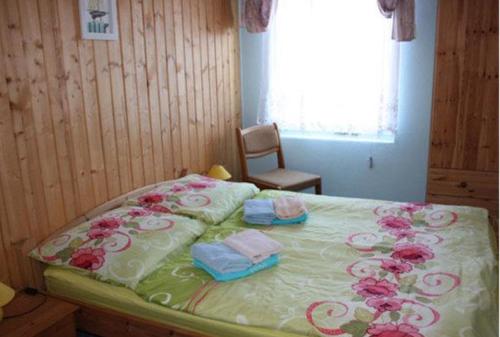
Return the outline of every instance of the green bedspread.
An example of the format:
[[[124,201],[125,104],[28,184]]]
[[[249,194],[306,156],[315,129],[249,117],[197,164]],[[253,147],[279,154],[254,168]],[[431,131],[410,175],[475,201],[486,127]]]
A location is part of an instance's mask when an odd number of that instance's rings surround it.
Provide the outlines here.
[[[497,261],[492,248],[493,239],[485,210],[467,207],[397,203],[367,200],[317,196],[302,194],[311,215],[305,225],[257,227],[284,246],[279,265],[242,280],[225,283],[215,282],[204,272],[192,267],[188,249],[178,258],[166,264],[139,283],[135,292],[148,301],[210,319],[284,331],[307,336],[434,337],[497,337]],[[211,226],[199,240],[208,242],[222,239],[232,233],[249,227],[241,221],[242,211],[240,210],[219,226]],[[263,191],[257,197],[266,198],[289,192]]]

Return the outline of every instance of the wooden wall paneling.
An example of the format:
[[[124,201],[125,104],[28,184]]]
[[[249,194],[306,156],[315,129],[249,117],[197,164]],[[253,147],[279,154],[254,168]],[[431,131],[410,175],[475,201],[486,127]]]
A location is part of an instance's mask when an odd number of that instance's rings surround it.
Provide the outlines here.
[[[8,268],[8,264],[6,263],[1,263],[0,266],[0,282],[7,284],[11,284],[12,283],[9,276],[10,274]],[[7,261],[7,256],[4,243],[3,240],[0,240],[0,261]],[[0,228],[2,228],[7,225],[6,224],[0,212]],[[0,207],[3,207],[3,196],[0,195]],[[0,237],[3,236],[0,232]],[[2,193],[0,188],[0,194]]]
[[[40,21],[40,27],[45,64],[45,68],[48,84],[48,94],[50,106],[50,112],[54,133],[60,180],[66,218],[65,222],[76,217],[77,211],[77,204],[74,183],[74,177],[69,152],[71,147],[69,131],[69,122],[65,115],[64,111],[68,111],[68,104],[66,96],[63,92],[65,85],[65,76],[61,60],[56,56],[60,50],[60,43],[58,37],[58,27],[52,18],[52,14],[57,12],[56,2],[52,0],[48,2],[44,0],[39,0],[38,6]],[[51,229],[58,226],[56,224],[52,224]]]
[[[19,22],[23,38],[20,42],[25,53],[25,64],[28,75],[29,90],[31,93],[31,104],[33,117],[32,122],[34,127],[35,137],[33,140],[38,148],[38,157],[34,160],[41,158],[40,165],[46,202],[54,206],[47,210],[49,223],[56,224],[62,224],[66,221],[59,177],[57,157],[48,96],[48,89],[45,70],[45,61],[42,49],[41,40],[40,26],[38,18],[37,2],[24,0],[17,2]],[[50,231],[45,227],[37,227],[43,235],[48,235]],[[10,11],[10,16],[17,15]]]
[[[223,141],[224,135],[225,120],[224,115],[224,97],[223,74],[223,62],[221,34],[222,29],[221,14],[222,9],[221,0],[214,0],[214,30],[216,33],[214,37],[215,39],[215,48],[216,70],[216,84],[217,112],[216,121],[218,121],[218,133],[216,137],[218,145],[217,147],[221,157],[220,163],[225,165],[226,153],[226,148]]]
[[[93,41],[89,40],[78,41],[78,53],[81,64],[80,70],[82,79],[81,84],[84,114],[86,124],[84,124],[89,135],[88,140],[88,146],[90,162],[90,172],[93,185],[93,191],[96,204],[103,203],[107,198],[108,192],[106,179],[105,164],[100,121],[100,107],[98,97],[98,93],[94,52]]]
[[[197,127],[195,94],[193,60],[193,47],[192,42],[191,15],[190,0],[182,0],[182,14],[184,54],[184,70],[186,90],[186,96],[188,116],[188,126],[190,150],[190,166],[194,171],[200,171],[198,145],[199,143]]]
[[[7,230],[8,221],[5,212],[4,199],[3,195],[3,191],[1,187],[1,178],[0,181],[0,261],[7,261],[8,256],[5,247],[10,245],[6,236],[2,232],[2,230]],[[0,282],[7,284],[11,284],[9,268],[9,263],[0,263]],[[1,89],[2,85],[0,83],[0,110],[1,108],[1,102],[3,95]],[[0,115],[5,111],[0,111]]]
[[[0,85],[0,186],[2,191],[0,194],[0,224],[2,225],[0,233],[3,245],[10,248],[5,251],[5,261],[16,261],[14,248],[12,244],[22,237],[21,234],[22,227],[19,221],[26,223],[28,219],[26,212],[22,212],[26,209],[22,178],[19,165],[17,148],[13,130],[13,122],[11,113],[9,93],[7,86],[7,81],[12,81],[12,78],[7,76],[5,72],[7,65],[5,59],[11,57],[9,53],[4,58],[5,46],[5,38],[0,39],[0,74],[1,78]],[[6,269],[10,271],[8,277],[13,286],[17,286],[21,285],[26,277],[22,270],[18,271],[15,270],[12,263],[5,263]],[[0,21],[3,23],[7,22],[5,16],[6,12],[5,3],[1,4],[0,10]],[[10,195],[8,199],[4,199],[3,193]],[[17,219],[16,215],[20,212],[21,216]]]
[[[0,225],[2,226],[0,229],[0,237],[1,245],[4,249],[2,256],[5,259],[1,270],[6,271],[6,275],[2,275],[2,279],[5,279],[8,285],[9,283],[13,287],[20,287],[28,280],[28,276],[26,276],[24,270],[19,270],[15,253],[15,250],[10,239],[10,233],[9,222],[5,200],[3,196],[3,192],[0,192]]]
[[[83,100],[81,72],[77,41],[78,37],[77,28],[75,24],[74,19],[78,14],[76,3],[71,1],[61,0],[57,0],[58,7],[57,18],[59,21],[59,27],[60,37],[62,41],[62,47],[60,51],[63,61],[63,66],[65,73],[65,81],[68,100],[68,113],[70,120],[70,124],[72,139],[72,160],[75,164],[76,176],[80,205],[79,211],[83,211],[91,209],[96,203],[94,192],[94,187],[92,182],[89,150],[85,111]],[[92,138],[97,135],[91,135]]]
[[[156,48],[156,55],[158,78],[158,94],[159,98],[160,128],[162,143],[162,152],[164,160],[164,175],[167,180],[176,176],[174,172],[174,164],[171,129],[171,122],[170,120],[171,114],[169,98],[169,91],[166,42],[165,35],[165,25],[164,2],[161,0],[154,0],[153,8],[154,12],[154,29]]]
[[[155,38],[154,10],[153,5],[153,0],[145,0],[143,3],[143,12],[146,62],[147,86],[148,90],[151,133],[152,134],[154,163],[155,181],[160,181],[165,180],[164,158],[162,134],[161,129],[161,112],[158,93],[158,75],[157,54]]]
[[[138,93],[136,84],[135,67],[134,44],[132,29],[132,10],[130,0],[123,0],[118,7],[121,51],[123,60],[122,61],[126,102],[128,127],[128,131],[130,146],[131,168],[132,173],[133,187],[136,188],[145,185],[144,168],[142,153],[142,142],[140,130],[138,99],[137,100]]]
[[[233,163],[234,137],[235,132],[231,124],[232,113],[230,96],[231,94],[231,87],[230,83],[231,79],[230,70],[230,57],[228,33],[231,29],[230,25],[229,16],[232,13],[229,13],[230,7],[228,1],[221,1],[221,9],[220,13],[221,17],[222,28],[220,36],[221,38],[221,46],[223,66],[222,67],[223,74],[224,100],[223,104],[224,126],[224,134],[223,139],[230,140],[225,142],[226,152],[227,150],[226,164],[231,173],[234,171]]]
[[[204,166],[208,167],[215,163],[210,162],[209,158],[213,158],[212,132],[211,121],[210,80],[209,73],[210,71],[209,66],[208,43],[207,1],[202,1],[200,2],[195,2],[198,6],[199,23],[198,28],[199,28],[201,73],[202,81],[201,87],[202,89],[203,111],[204,125],[203,129],[204,133],[204,149],[205,155]]]
[[[242,115],[241,99],[240,88],[241,88],[240,69],[240,51],[239,28],[239,11],[237,2],[231,1],[232,19],[232,23],[233,27],[229,31],[231,41],[230,46],[232,55],[231,64],[231,96],[230,94],[231,102],[231,109],[233,113],[231,130],[231,134],[233,146],[233,179],[238,180],[241,178],[240,173],[240,163],[238,154],[236,134],[234,131],[238,127],[240,127]]]
[[[134,48],[136,77],[138,96],[139,122],[141,135],[142,149],[142,154],[144,166],[145,184],[150,184],[155,182],[155,155],[153,151],[149,104],[145,48],[144,29],[142,2],[136,1],[132,1],[132,21]]]
[[[107,199],[119,196],[121,191],[120,180],[120,176],[118,168],[117,146],[115,136],[116,132],[114,122],[113,105],[110,74],[110,61],[108,55],[108,50],[106,41],[99,41],[95,40],[93,44],[93,48],[95,63],[97,96],[98,100],[101,133],[104,158],[104,163],[107,187]]]
[[[190,139],[186,89],[185,67],[184,54],[184,41],[182,0],[173,0],[173,8],[175,40],[175,59],[177,82],[177,95],[179,114],[179,119],[181,135],[181,143],[182,167],[189,167],[190,163],[190,143],[193,139]]]
[[[18,3],[13,1],[3,3],[4,7],[1,11],[5,17],[1,21],[6,29],[1,33],[4,59],[3,65],[5,70],[4,78],[7,85],[7,101],[8,109],[3,109],[5,122],[0,123],[5,129],[1,133],[11,133],[5,136],[5,140],[11,139],[3,144],[2,152],[11,152],[10,155],[3,156],[3,160],[11,161],[15,163],[5,163],[6,167],[1,168],[2,186],[5,190],[4,195],[6,212],[3,216],[7,222],[1,233],[8,247],[7,255],[11,272],[17,274],[11,280],[15,286],[19,286],[26,282],[36,285],[40,278],[36,276],[26,255],[28,251],[36,242],[37,237],[41,236],[48,231],[48,212],[46,208],[46,189],[42,176],[37,145],[37,128],[33,117],[31,83],[30,74],[27,67],[22,37],[22,26],[20,21]]]
[[[235,160],[233,128],[240,125],[238,31],[237,23],[228,21],[229,3],[224,0],[197,1],[169,0],[124,0],[118,2],[119,39],[115,41],[81,40],[77,1],[55,0],[7,0],[0,3],[0,267],[1,279],[18,288],[29,285],[42,286],[41,265],[27,257],[27,253],[50,234],[94,207],[118,195],[147,184],[177,176],[185,168],[193,172],[206,172],[213,163],[223,163],[236,178],[239,174]]]
[[[182,134],[180,128],[181,123],[177,85],[177,64],[176,59],[177,55],[175,37],[174,12],[174,7],[173,0],[166,0],[164,3],[165,29],[165,41],[167,57],[167,76],[168,80],[170,121],[170,130],[172,142],[172,152],[174,168],[174,176],[178,176],[184,167],[184,156],[182,152]]]
[[[192,79],[194,82],[194,103],[196,114],[195,122],[196,126],[198,144],[203,146],[197,146],[197,150],[199,150],[198,161],[197,163],[200,168],[199,171],[205,171],[208,164],[207,161],[207,155],[205,151],[205,147],[202,145],[206,142],[204,130],[205,127],[202,85],[203,85],[201,62],[201,54],[200,31],[199,24],[200,26],[199,4],[200,2],[196,0],[190,0],[191,33],[192,49],[193,71],[193,75]]]
[[[127,112],[125,98],[124,79],[122,69],[123,65],[121,55],[121,43],[119,39],[118,41],[107,42],[109,61],[109,67],[112,96],[113,113],[115,129],[115,134],[112,136],[115,137],[117,155],[118,169],[120,180],[120,190],[123,192],[129,191],[133,189],[133,183],[131,163],[130,147],[128,129]]]
[[[213,1],[206,2],[207,28],[208,62],[209,76],[210,86],[209,84],[210,98],[210,115],[211,121],[210,125],[211,141],[212,152],[217,163],[221,163],[222,156],[219,145],[218,135],[219,125],[217,121],[217,76],[216,67],[217,69],[215,46],[215,35],[216,31],[215,26],[215,18]]]

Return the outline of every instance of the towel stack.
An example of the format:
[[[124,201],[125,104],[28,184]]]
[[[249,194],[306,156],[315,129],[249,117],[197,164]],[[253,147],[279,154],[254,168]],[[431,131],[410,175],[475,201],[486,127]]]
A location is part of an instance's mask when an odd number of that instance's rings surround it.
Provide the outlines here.
[[[210,274],[217,281],[229,281],[249,276],[259,271],[276,265],[279,261],[279,253],[283,246],[278,242],[270,238],[259,231],[253,229],[249,229],[232,235],[228,237],[221,243],[199,243],[195,244],[190,248],[194,266],[204,270]]]
[[[256,199],[246,200],[244,203],[244,215],[243,220],[248,223],[252,224],[271,225],[280,225],[297,224],[305,222],[308,216],[307,209],[302,199],[298,197],[285,196],[274,199]]]

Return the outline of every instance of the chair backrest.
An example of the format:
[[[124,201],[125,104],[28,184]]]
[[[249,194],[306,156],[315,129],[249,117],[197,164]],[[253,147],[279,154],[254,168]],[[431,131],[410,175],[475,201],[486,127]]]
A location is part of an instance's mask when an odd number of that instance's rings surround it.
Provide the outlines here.
[[[245,129],[237,128],[236,131],[238,143],[243,180],[246,180],[248,176],[248,170],[247,159],[257,158],[272,154],[277,152],[278,164],[278,168],[285,168],[284,160],[278,128],[275,122],[271,125],[262,125],[250,127]]]

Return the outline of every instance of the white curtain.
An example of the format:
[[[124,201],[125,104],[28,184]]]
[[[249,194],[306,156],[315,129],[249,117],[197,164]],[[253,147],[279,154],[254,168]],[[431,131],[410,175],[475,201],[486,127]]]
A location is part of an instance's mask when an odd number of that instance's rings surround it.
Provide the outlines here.
[[[275,15],[265,39],[264,71],[258,113],[258,123],[265,124],[276,121],[281,129],[306,133],[327,133],[358,134],[368,136],[395,135],[397,119],[397,100],[399,53],[399,45],[390,38],[391,22],[380,15],[376,1],[358,0],[347,1],[335,0],[282,0],[277,2]]]

